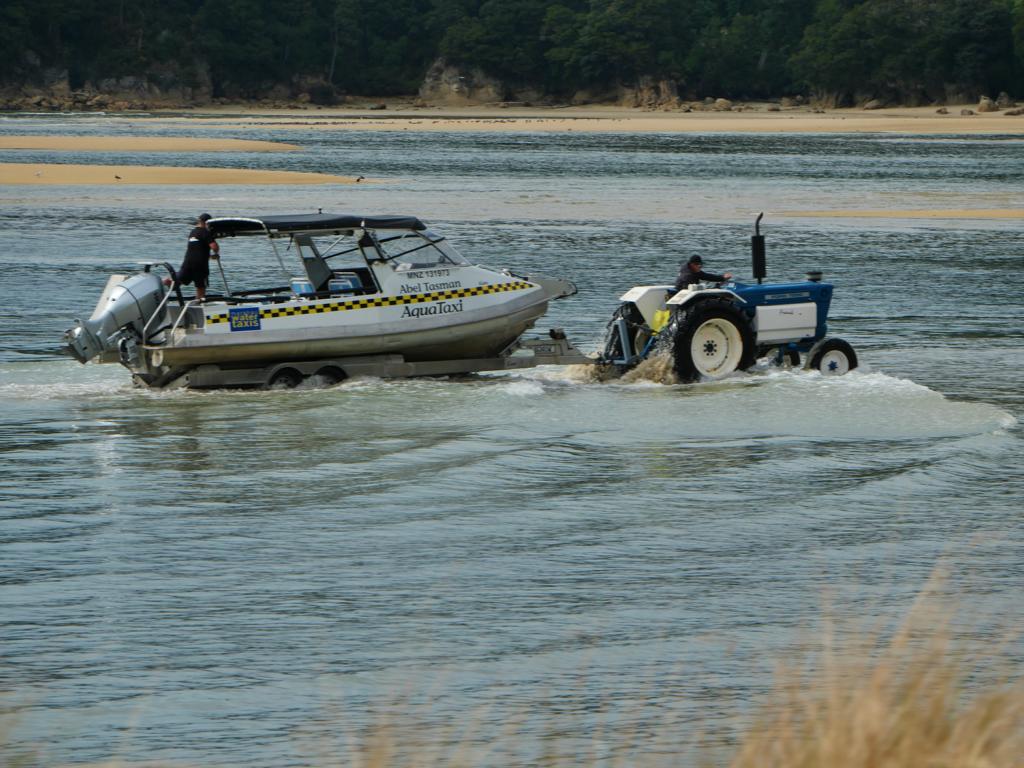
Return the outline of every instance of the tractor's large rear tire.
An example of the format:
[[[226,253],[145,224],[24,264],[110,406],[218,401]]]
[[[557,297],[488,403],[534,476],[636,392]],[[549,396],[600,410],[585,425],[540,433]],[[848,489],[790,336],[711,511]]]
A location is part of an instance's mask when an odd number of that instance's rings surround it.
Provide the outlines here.
[[[717,380],[725,377],[738,370],[745,370],[754,364],[756,357],[755,335],[748,319],[731,301],[720,299],[704,299],[685,309],[677,321],[673,342],[674,369],[682,382],[692,382],[704,379]]]

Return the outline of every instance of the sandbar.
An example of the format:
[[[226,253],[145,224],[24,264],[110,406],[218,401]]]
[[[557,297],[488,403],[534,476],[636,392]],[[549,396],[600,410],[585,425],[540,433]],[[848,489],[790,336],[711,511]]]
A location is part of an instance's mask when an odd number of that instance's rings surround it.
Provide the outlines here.
[[[232,139],[180,137],[80,136],[0,136],[0,150],[104,151],[119,152],[190,152],[217,151],[260,152],[293,151],[302,149],[298,145],[267,141]]]
[[[356,183],[356,178],[317,173],[227,168],[146,166],[0,163],[0,185],[311,185]]]
[[[918,209],[866,210],[846,209],[842,210],[794,211],[779,212],[780,214],[789,217],[840,218],[954,219],[978,220],[989,219],[1024,219],[1024,208],[1020,209]]]
[[[401,105],[394,111],[370,111],[353,108],[328,108],[302,111],[269,109],[250,106],[199,111],[191,117],[167,116],[169,122],[229,124],[241,129],[248,125],[287,129],[438,132],[625,133],[820,133],[881,133],[923,135],[1024,135],[1024,116],[1014,116],[999,112],[960,116],[960,107],[949,107],[949,114],[941,115],[932,107],[905,108],[877,110],[845,109],[814,111],[807,108],[786,108],[770,112],[765,104],[740,111],[653,112],[624,107],[590,106],[557,108],[476,106],[416,109]]]

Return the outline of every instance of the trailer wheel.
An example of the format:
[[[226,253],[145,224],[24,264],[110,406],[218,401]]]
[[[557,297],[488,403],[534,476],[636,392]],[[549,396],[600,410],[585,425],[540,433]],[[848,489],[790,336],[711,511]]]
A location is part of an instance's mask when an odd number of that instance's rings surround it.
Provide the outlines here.
[[[303,377],[297,370],[290,368],[284,368],[279,370],[272,376],[267,385],[267,389],[277,390],[280,389],[291,389],[296,387],[302,382]]]
[[[687,309],[679,321],[673,341],[673,350],[676,373],[682,382],[691,382],[703,379],[721,379],[736,371],[748,369],[755,361],[756,347],[754,334],[746,317],[731,301],[716,299],[706,299]]]
[[[818,371],[824,375],[842,375],[858,367],[858,358],[852,346],[847,342],[838,338],[833,338],[827,340],[818,347],[811,358],[808,368]]]
[[[336,366],[325,366],[317,371],[314,375],[321,382],[322,386],[327,387],[333,386],[347,379],[347,376],[343,370]]]
[[[795,350],[780,349],[776,359],[779,366],[790,368],[799,368],[801,363],[800,353]]]

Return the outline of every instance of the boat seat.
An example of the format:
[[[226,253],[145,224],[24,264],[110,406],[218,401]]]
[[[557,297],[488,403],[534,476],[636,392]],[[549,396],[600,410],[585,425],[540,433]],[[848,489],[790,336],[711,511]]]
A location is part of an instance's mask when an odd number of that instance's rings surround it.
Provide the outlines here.
[[[344,290],[343,292],[355,295],[365,295],[377,293],[379,290],[371,270],[365,267],[360,267],[348,266],[344,268],[335,270],[335,280],[349,280],[356,286],[350,290]]]
[[[351,271],[335,271],[328,283],[329,290],[333,293],[337,292],[344,293],[362,293],[363,285],[359,275]]]
[[[333,271],[323,258],[318,254],[308,255],[303,252],[302,257],[303,263],[306,273],[316,292],[327,290],[328,284],[334,275]]]
[[[328,284],[334,274],[331,268],[319,252],[311,237],[307,235],[296,235],[294,239],[302,259],[305,271],[311,283],[314,292],[320,292],[328,289]]]
[[[301,278],[293,278],[293,291],[301,295],[310,294],[335,293],[361,295],[376,293],[378,289],[371,270],[365,268],[351,267],[335,270],[319,252],[310,235],[296,235],[294,240],[298,248],[310,284],[295,286],[296,281],[303,282]]]

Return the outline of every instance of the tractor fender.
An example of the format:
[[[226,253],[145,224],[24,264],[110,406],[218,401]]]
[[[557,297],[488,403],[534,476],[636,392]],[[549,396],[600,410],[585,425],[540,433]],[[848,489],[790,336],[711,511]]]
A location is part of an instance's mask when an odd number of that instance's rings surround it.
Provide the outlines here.
[[[680,307],[697,300],[707,298],[723,298],[728,297],[740,304],[747,304],[747,301],[733,291],[725,289],[703,289],[693,290],[686,288],[677,293],[665,303],[668,305]]]
[[[635,286],[618,298],[621,302],[634,304],[642,316],[645,323],[653,329],[657,324],[657,314],[666,309],[666,300],[673,292],[673,285],[654,285],[650,286]]]

